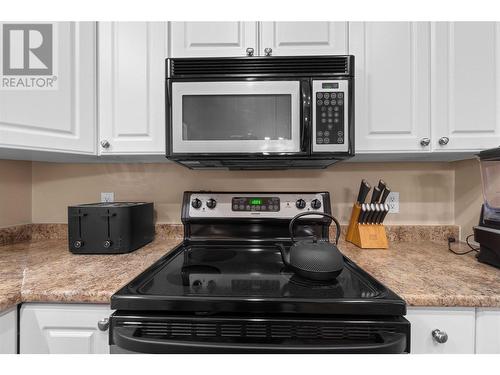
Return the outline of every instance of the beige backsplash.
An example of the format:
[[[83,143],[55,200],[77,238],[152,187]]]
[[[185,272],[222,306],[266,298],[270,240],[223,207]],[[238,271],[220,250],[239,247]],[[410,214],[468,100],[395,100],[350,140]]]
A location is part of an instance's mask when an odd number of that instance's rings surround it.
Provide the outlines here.
[[[24,161],[16,161],[0,160],[0,228],[9,226],[26,224],[31,223],[31,169],[32,163]]]
[[[67,223],[67,205],[94,202],[100,200],[100,192],[115,192],[115,200],[129,201],[138,200],[153,201],[157,212],[157,223],[180,223],[180,208],[183,191],[190,190],[255,191],[290,191],[321,190],[330,191],[334,214],[344,223],[348,221],[352,204],[356,196],[361,178],[367,178],[371,184],[376,184],[379,178],[383,178],[393,190],[400,193],[400,214],[388,215],[387,224],[454,224],[454,210],[456,206],[454,198],[455,178],[454,163],[342,163],[325,170],[276,171],[193,171],[174,164],[66,164],[33,162],[32,223]]]
[[[473,233],[472,227],[478,224],[480,210],[483,200],[481,178],[479,163],[476,159],[453,163],[455,164],[455,223],[461,227],[461,239],[464,240],[466,236]]]

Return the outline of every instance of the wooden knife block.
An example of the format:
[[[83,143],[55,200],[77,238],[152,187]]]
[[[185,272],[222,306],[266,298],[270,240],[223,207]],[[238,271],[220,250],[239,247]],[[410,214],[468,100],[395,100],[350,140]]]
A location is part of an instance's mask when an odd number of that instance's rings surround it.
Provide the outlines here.
[[[362,224],[358,223],[359,216],[361,212],[361,204],[355,203],[353,207],[348,229],[346,236],[346,241],[350,242],[363,249],[388,249],[388,242],[384,224]]]

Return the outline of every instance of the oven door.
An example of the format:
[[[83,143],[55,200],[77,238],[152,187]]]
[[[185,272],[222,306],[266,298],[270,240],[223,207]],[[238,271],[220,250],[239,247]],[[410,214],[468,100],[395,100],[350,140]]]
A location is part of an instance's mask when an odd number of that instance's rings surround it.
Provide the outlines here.
[[[203,82],[171,82],[171,150],[173,154],[276,153],[296,153],[301,151],[301,81],[239,81]]]

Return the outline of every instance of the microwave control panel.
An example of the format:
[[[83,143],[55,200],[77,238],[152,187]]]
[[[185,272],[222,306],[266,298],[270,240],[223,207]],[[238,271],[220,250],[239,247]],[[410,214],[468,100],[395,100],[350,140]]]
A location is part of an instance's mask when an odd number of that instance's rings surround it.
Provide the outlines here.
[[[312,138],[313,146],[313,151],[322,152],[348,151],[348,80],[313,80],[313,98],[313,134]]]

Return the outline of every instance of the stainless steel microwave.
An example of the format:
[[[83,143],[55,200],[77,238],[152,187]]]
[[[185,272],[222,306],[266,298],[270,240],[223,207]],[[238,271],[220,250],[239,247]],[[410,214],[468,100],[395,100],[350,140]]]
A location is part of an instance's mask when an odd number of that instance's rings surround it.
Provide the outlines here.
[[[167,59],[166,101],[167,158],[193,169],[210,168],[237,169],[260,169],[323,168],[354,155],[354,56],[292,56],[284,57],[186,58]]]

